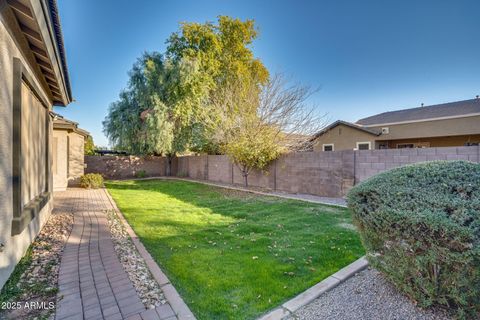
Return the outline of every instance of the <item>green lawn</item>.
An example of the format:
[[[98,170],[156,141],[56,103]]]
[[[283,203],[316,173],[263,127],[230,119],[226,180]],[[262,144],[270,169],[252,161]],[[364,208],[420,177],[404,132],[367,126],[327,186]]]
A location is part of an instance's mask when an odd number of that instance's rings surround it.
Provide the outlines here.
[[[183,181],[146,180],[142,181],[113,181],[105,184],[126,218],[148,250],[167,275],[191,309],[199,319],[251,319],[273,308],[325,278],[363,255],[364,251],[356,231],[352,228],[349,210],[342,208],[250,194]]]

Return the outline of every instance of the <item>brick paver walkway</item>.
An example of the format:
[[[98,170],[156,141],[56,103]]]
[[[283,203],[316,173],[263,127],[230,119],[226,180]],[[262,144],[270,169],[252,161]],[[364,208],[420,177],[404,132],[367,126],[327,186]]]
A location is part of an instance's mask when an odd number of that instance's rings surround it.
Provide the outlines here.
[[[168,303],[154,309],[146,310],[126,272],[117,257],[111,237],[105,213],[113,208],[104,190],[70,189],[64,192],[55,193],[55,210],[61,210],[74,213],[74,225],[69,238],[65,246],[60,267],[58,284],[60,301],[57,306],[56,320],[68,320],[85,319],[89,320],[102,319],[142,319],[146,320],[173,319],[177,318]]]

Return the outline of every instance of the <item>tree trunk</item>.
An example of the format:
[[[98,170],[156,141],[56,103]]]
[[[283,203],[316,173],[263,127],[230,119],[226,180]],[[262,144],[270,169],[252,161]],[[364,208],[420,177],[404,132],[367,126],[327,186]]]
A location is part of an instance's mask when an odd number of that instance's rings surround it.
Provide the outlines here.
[[[171,170],[173,155],[169,154],[166,157],[167,161],[166,166],[166,176],[171,176]]]
[[[242,174],[244,178],[245,183],[245,187],[249,188],[248,187],[248,179],[249,169],[244,166],[243,167],[241,170]]]

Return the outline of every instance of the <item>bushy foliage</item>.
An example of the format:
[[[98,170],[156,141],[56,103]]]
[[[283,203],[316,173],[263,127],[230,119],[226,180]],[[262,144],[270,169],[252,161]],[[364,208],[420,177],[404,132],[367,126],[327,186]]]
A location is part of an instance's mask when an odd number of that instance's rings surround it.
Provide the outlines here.
[[[462,161],[449,162],[435,161],[396,168],[373,177],[352,188],[348,195],[348,205],[352,209],[354,219],[368,253],[368,258],[372,265],[381,271],[400,289],[424,307],[440,305],[455,311],[456,315],[461,318],[478,318],[480,310],[480,165]]]
[[[183,23],[178,30],[168,38],[166,54],[156,52],[144,53],[134,65],[129,74],[128,88],[121,92],[118,100],[110,105],[108,114],[103,123],[105,133],[112,145],[133,154],[160,154],[171,156],[190,150],[200,152],[218,152],[218,146],[212,136],[221,120],[220,116],[221,112],[212,105],[211,98],[227,83],[233,81],[248,83],[254,82],[259,85],[266,82],[268,78],[268,71],[260,61],[254,57],[251,45],[257,34],[253,20],[243,21],[220,15],[217,23]]]
[[[80,181],[80,185],[82,188],[95,189],[103,187],[104,183],[104,180],[101,174],[95,173],[89,173],[82,176],[81,175]]]
[[[95,155],[95,153],[96,155],[94,142],[92,136],[87,136],[85,140],[84,147],[84,155],[90,155],[88,156]]]
[[[143,178],[147,177],[147,172],[144,170],[140,170],[136,172],[135,176],[138,178]]]

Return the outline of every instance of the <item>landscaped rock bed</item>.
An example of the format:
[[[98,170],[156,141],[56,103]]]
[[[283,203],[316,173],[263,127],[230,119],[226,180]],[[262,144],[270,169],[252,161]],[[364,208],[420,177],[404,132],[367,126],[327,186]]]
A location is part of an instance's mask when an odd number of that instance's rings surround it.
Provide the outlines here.
[[[152,309],[167,302],[159,285],[151,274],[144,260],[138,252],[135,246],[117,215],[115,211],[108,211],[107,217],[116,253],[134,286],[142,302],[147,309]]]
[[[290,319],[324,319],[347,320],[361,320],[365,319],[376,320],[437,320],[450,319],[443,310],[435,309],[423,310],[415,306],[415,304],[402,294],[392,285],[377,271],[373,269],[368,269],[359,273],[338,286],[322,295],[311,303],[297,311]]]
[[[55,308],[57,289],[58,275],[62,252],[66,240],[67,240],[73,225],[73,215],[70,213],[60,213],[54,211],[48,220],[40,233],[32,244],[26,255],[19,264],[17,268],[26,268],[16,284],[13,283],[16,277],[15,272],[22,272],[16,269],[11,278],[12,283],[7,283],[5,287],[10,286],[4,298],[11,304],[7,306],[9,310],[0,310],[0,318],[13,319],[53,319],[55,314]]]

